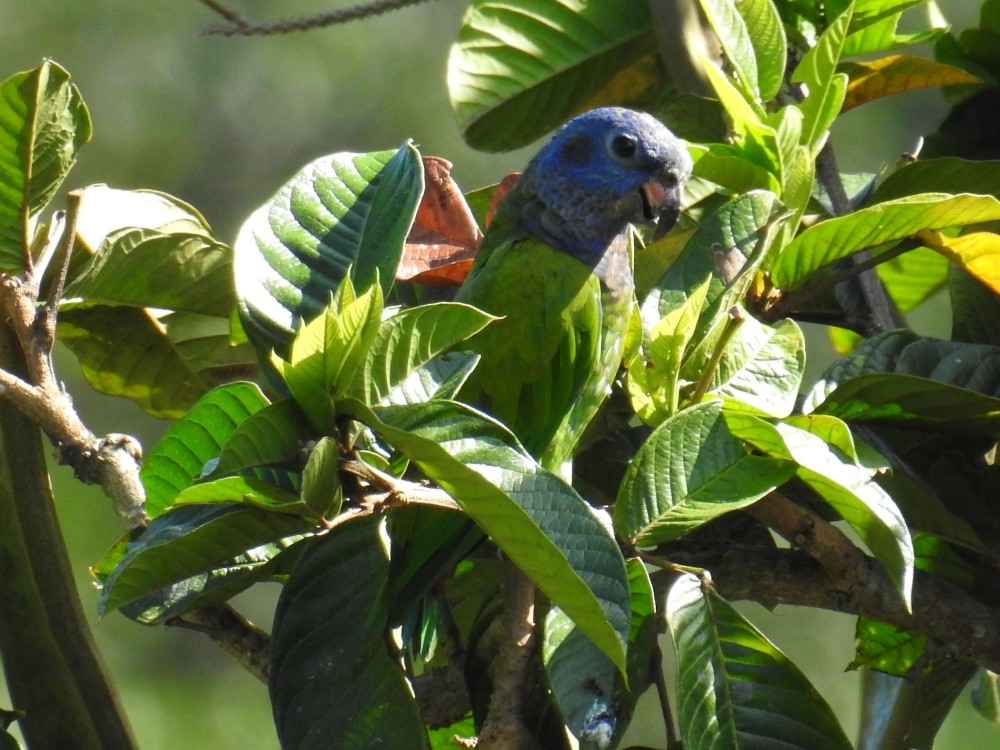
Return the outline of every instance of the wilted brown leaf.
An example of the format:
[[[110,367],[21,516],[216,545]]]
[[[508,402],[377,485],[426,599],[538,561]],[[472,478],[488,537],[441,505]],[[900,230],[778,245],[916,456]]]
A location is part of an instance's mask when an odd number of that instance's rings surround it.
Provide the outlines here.
[[[425,175],[425,188],[413,226],[410,231],[397,272],[397,280],[433,285],[459,285],[467,274],[482,238],[482,234],[459,188],[450,175],[452,164],[440,157],[424,156],[423,160]]]

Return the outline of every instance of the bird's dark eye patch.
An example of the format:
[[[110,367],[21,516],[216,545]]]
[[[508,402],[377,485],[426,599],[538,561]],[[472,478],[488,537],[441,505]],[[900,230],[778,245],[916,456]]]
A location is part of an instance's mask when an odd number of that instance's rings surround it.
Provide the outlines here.
[[[623,159],[629,159],[634,156],[637,148],[637,141],[634,136],[624,133],[615,134],[609,143],[613,154],[617,157]]]
[[[562,152],[564,158],[569,162],[577,164],[585,164],[591,159],[592,147],[591,139],[586,135],[580,134],[568,139],[563,147]]]
[[[669,189],[678,186],[680,180],[678,175],[671,171],[663,175],[660,181],[663,187]]]

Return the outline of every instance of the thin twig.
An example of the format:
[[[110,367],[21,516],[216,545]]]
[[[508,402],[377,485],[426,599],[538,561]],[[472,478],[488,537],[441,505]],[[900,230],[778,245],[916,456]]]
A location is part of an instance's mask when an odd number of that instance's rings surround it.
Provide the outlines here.
[[[210,35],[233,36],[253,36],[274,35],[315,29],[370,18],[410,6],[421,4],[430,0],[377,0],[313,15],[267,21],[254,21],[231,9],[216,0],[199,0],[205,5],[227,20],[228,23],[207,28],[203,33]]]

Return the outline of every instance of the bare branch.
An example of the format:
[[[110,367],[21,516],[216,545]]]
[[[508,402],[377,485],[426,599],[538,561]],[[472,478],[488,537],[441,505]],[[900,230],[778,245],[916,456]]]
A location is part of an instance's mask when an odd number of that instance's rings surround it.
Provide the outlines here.
[[[727,545],[720,549],[669,552],[675,562],[709,569],[718,593],[731,600],[753,600],[769,606],[780,604],[810,607],[873,618],[901,628],[923,633],[942,646],[949,654],[994,671],[1000,670],[1000,611],[933,575],[920,570],[915,571],[912,601],[912,612],[908,612],[901,596],[875,559],[863,555],[863,570],[850,567],[846,578],[834,578],[815,558],[800,550],[773,550]],[[666,575],[654,574],[658,588],[665,585]]]
[[[267,683],[268,677],[268,634],[254,625],[229,605],[223,603],[206,605],[167,621],[166,625],[195,630],[206,635],[237,661],[251,674],[262,682]]]
[[[210,35],[233,36],[253,36],[276,35],[309,30],[361,20],[373,17],[406,7],[423,3],[430,0],[377,0],[313,15],[267,21],[254,21],[235,11],[217,0],[199,0],[229,22],[208,28],[203,33]]]

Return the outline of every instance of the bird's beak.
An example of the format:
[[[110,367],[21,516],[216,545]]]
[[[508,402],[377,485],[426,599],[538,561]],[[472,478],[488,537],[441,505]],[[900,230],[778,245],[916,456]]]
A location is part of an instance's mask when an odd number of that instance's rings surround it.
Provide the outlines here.
[[[668,232],[675,224],[679,218],[681,203],[683,195],[683,183],[675,177],[670,180],[656,179],[650,180],[642,185],[641,190],[644,205],[642,210],[647,220],[658,224],[654,233],[654,238],[659,238]]]

